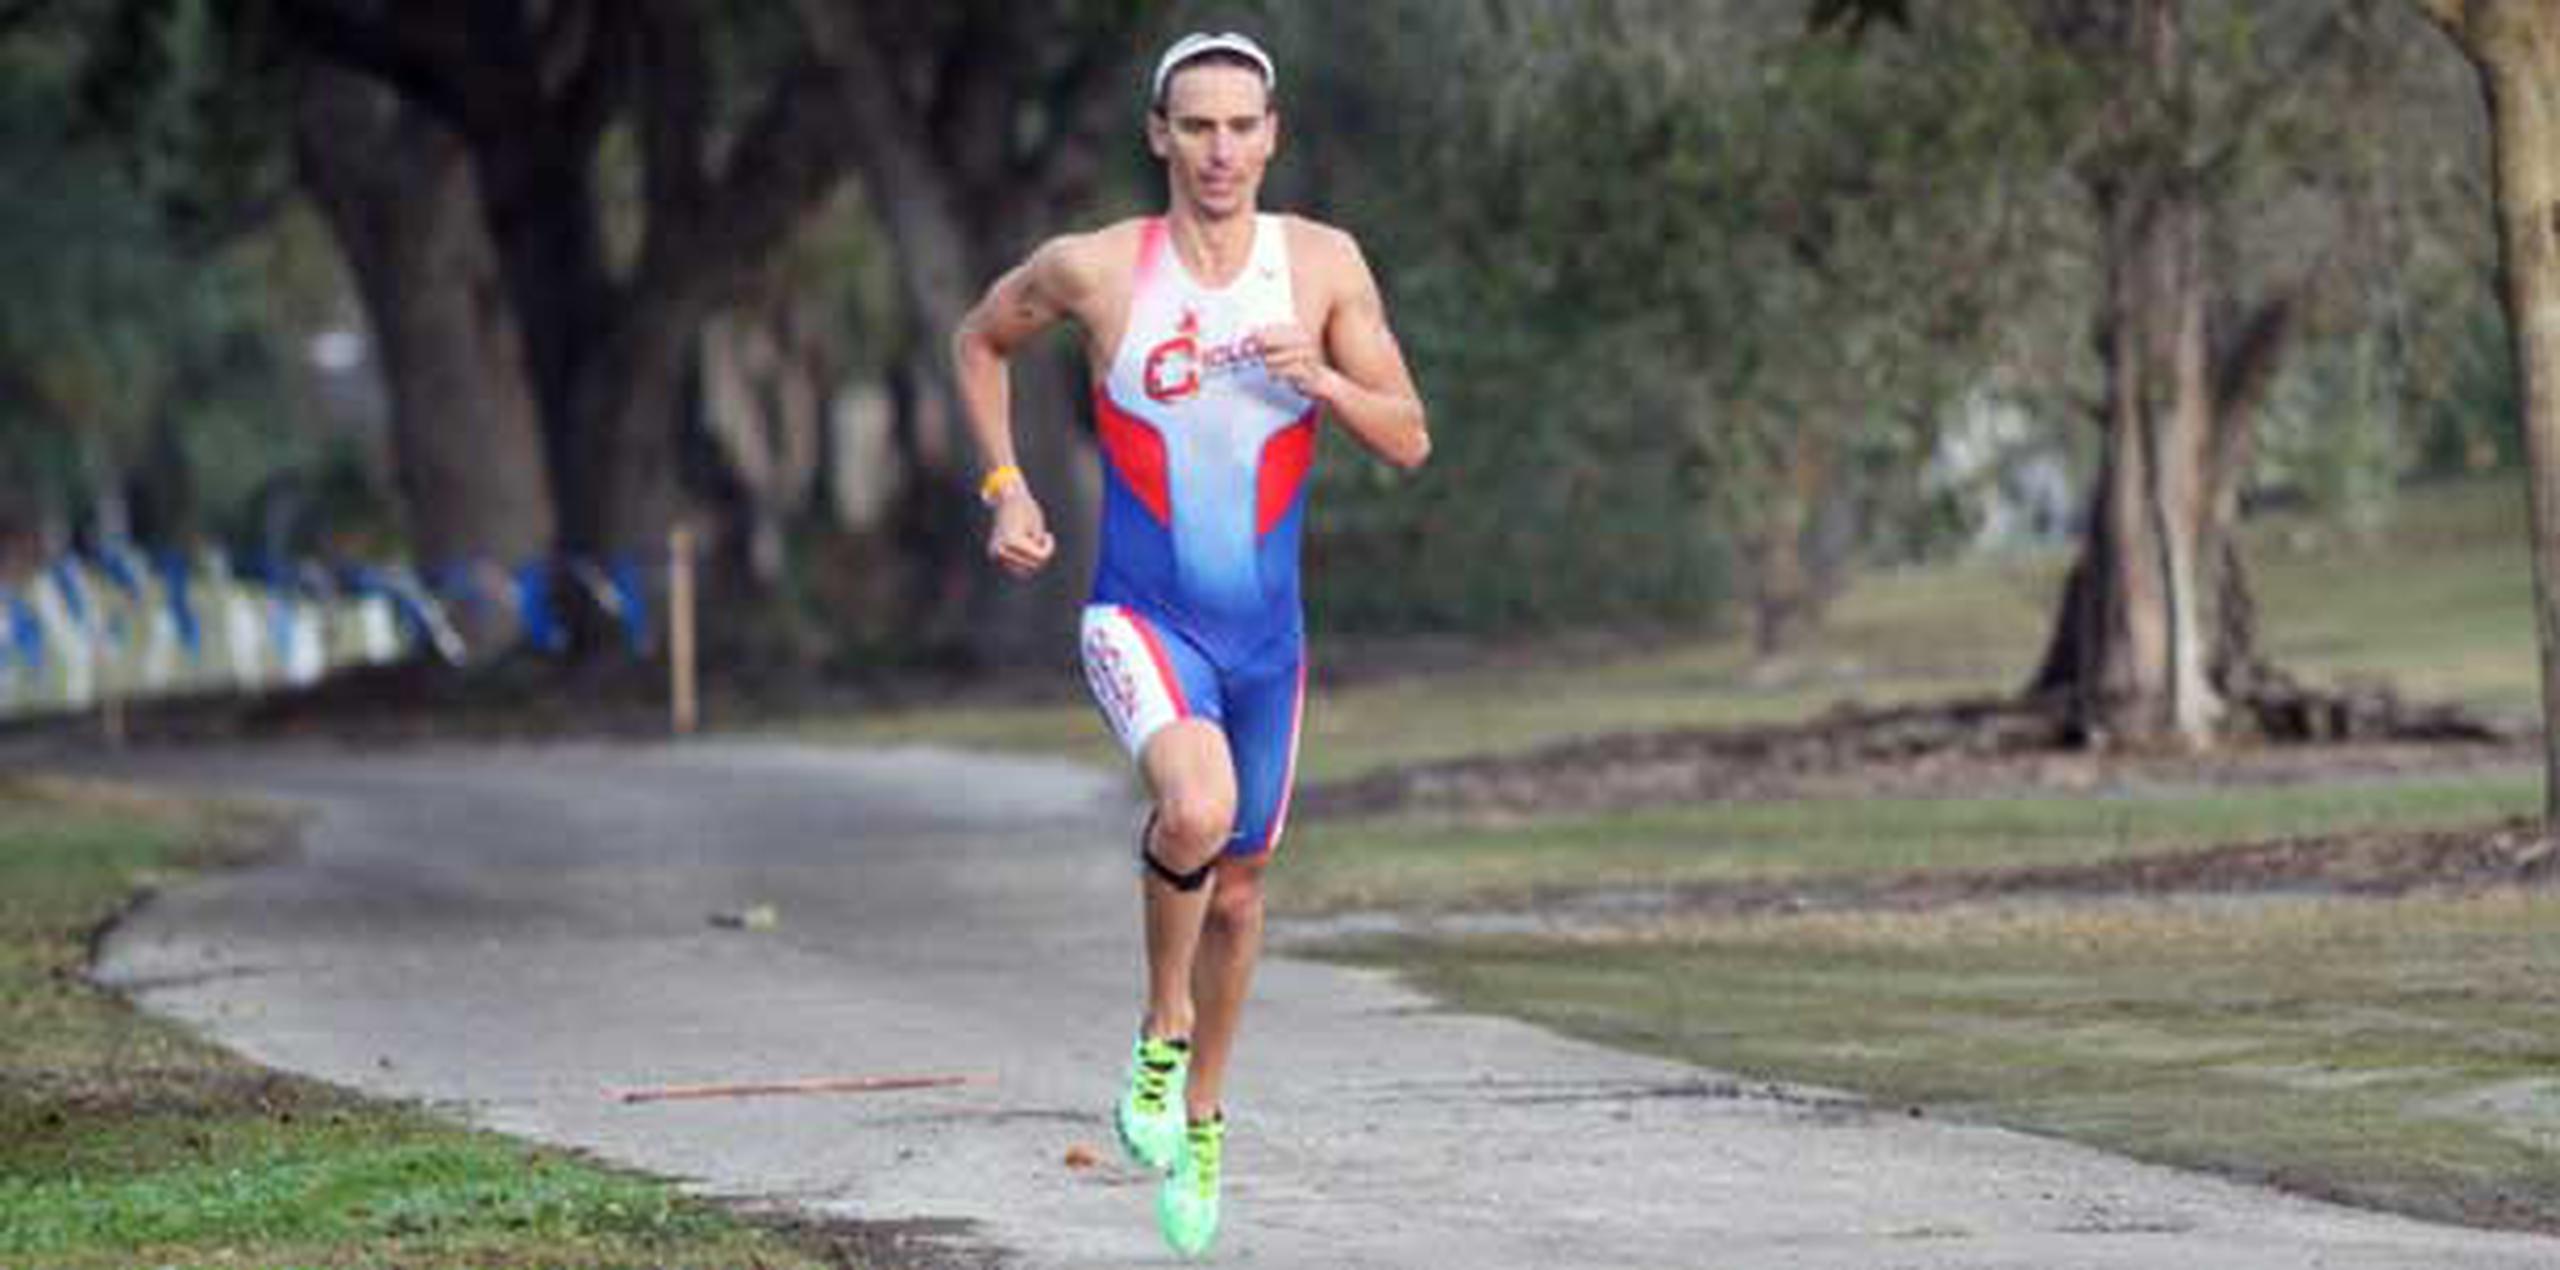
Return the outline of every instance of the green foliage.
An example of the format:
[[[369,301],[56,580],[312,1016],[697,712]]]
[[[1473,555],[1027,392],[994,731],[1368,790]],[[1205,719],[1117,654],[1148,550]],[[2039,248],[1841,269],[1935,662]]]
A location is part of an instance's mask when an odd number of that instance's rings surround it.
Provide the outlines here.
[[[1497,629],[1712,616],[1734,584],[1738,548],[1764,534],[1800,532],[1812,543],[1899,536],[1911,517],[1928,515],[1918,480],[1944,402],[1985,370],[1996,321],[2017,305],[2055,143],[2043,116],[2017,107],[2051,86],[2018,71],[2013,34],[1993,22],[1875,29],[1860,43],[1803,35],[1802,14],[1749,5],[1626,3],[1387,7],[1281,22],[1292,125],[1316,171],[1310,194],[1368,242],[1435,419],[1434,467],[1418,485],[1329,472],[1316,534],[1315,611],[1330,624]],[[1431,42],[1391,38],[1398,22],[1429,26]]]
[[[267,115],[216,100],[242,80],[217,65],[229,52],[200,0],[122,3],[39,11],[0,32],[0,268],[13,283],[0,313],[0,462],[16,512],[69,511],[116,488],[148,454],[155,431],[184,427],[200,411],[238,422],[256,420],[259,441],[274,437],[282,412],[260,268],[241,235],[280,185],[281,146],[260,132]],[[260,455],[262,443],[228,450],[228,454]]]
[[[2412,446],[2404,436],[2396,399],[2383,381],[2391,372],[2378,340],[2370,336],[2322,341],[2306,349],[2260,427],[2258,463],[2251,475],[2252,485],[2262,494],[2293,501],[2324,520],[2368,537],[2382,527],[2412,466]]]
[[[2436,323],[2436,339],[2418,355],[2434,354],[2433,364],[2414,359],[2407,383],[2415,425],[2414,462],[2418,475],[2439,476],[2490,470],[2517,470],[2524,464],[2521,385],[2506,317],[2494,303],[2474,303],[2463,308],[2452,320]]]

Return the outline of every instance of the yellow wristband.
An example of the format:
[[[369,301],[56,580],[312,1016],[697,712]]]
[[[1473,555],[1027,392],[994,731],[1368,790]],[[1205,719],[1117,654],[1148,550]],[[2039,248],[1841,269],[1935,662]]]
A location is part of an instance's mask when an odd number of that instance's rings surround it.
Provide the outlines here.
[[[1004,464],[988,472],[979,486],[979,496],[982,503],[992,506],[1007,489],[1024,483],[1025,479],[1019,467],[1013,464]]]

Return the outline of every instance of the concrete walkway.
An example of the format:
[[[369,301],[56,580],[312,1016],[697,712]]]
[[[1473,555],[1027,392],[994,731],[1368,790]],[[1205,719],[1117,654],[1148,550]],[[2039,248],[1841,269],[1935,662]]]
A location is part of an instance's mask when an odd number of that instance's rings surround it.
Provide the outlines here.
[[[195,882],[148,905],[105,944],[101,978],[259,1060],[373,1092],[442,1104],[466,1119],[735,1194],[941,1233],[957,1253],[1042,1268],[1161,1265],[1148,1182],[1118,1167],[1068,1168],[1072,1145],[1110,1146],[1105,1109],[1135,1020],[1137,970],[1128,791],[1113,778],[1063,764],[918,751],[861,753],[718,741],[677,747],[493,747],[337,757],[310,750],[140,756],[106,774],[276,797],[313,809],[300,853],[270,866]],[[1449,1014],[1381,976],[1281,959],[1264,968],[1232,1090],[1228,1223],[1216,1260],[1265,1267],[1791,1267],[2520,1270],[2560,1266],[2560,1241],[2459,1230],[2327,1206],[2012,1133],[1934,1123],[1831,1098],[1745,1088],[1712,1072],[1624,1055],[1506,1021]],[[919,1072],[992,1072],[993,1084],[933,1091],[624,1106],[609,1092],[638,1085]],[[720,928],[709,917],[773,904],[772,930]]]

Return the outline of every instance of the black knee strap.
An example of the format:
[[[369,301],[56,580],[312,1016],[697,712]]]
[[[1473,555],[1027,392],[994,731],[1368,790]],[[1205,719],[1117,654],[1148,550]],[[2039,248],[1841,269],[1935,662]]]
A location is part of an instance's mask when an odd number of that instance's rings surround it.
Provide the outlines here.
[[[1177,892],[1188,893],[1196,892],[1206,885],[1214,870],[1216,862],[1215,858],[1188,872],[1178,872],[1163,863],[1150,852],[1142,852],[1141,857],[1149,870]]]
[[[1187,872],[1176,871],[1160,861],[1151,851],[1151,839],[1158,815],[1151,810],[1139,836],[1140,857],[1149,870],[1177,892],[1188,893],[1196,892],[1205,886],[1214,870],[1216,862],[1215,856],[1195,870]]]

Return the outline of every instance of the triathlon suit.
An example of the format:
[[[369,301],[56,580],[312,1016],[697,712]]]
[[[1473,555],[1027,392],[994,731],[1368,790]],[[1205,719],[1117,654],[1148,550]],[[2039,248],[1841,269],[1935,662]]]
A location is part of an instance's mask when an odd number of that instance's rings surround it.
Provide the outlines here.
[[[1251,856],[1276,846],[1285,824],[1303,708],[1304,666],[1298,563],[1307,478],[1315,447],[1317,412],[1313,401],[1266,371],[1249,338],[1260,327],[1296,321],[1284,224],[1268,214],[1257,216],[1247,265],[1226,287],[1210,288],[1189,276],[1160,217],[1144,225],[1127,325],[1095,400],[1105,488],[1098,567],[1091,600],[1082,617],[1082,658],[1096,702],[1134,758],[1159,728],[1185,717],[1219,724],[1232,752],[1237,782],[1237,819],[1225,853]]]

